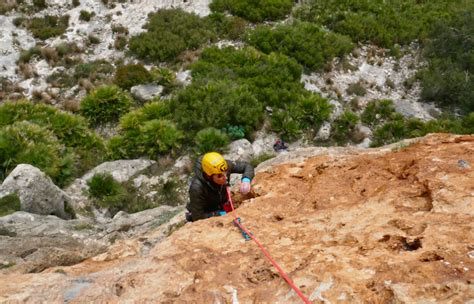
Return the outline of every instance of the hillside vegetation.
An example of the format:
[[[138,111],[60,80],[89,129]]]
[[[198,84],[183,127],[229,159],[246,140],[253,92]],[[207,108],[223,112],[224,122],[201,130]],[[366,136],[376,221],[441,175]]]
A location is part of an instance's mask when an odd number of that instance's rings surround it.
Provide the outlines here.
[[[37,45],[23,53],[18,63],[20,72],[26,79],[32,75],[29,65],[34,60],[45,59],[52,67],[64,67],[64,71],[51,74],[47,81],[62,89],[77,85],[88,92],[83,98],[61,100],[64,112],[45,104],[44,94],[33,94],[33,100],[3,102],[0,106],[1,180],[20,162],[36,165],[62,186],[100,161],[144,156],[155,159],[165,155],[176,157],[185,153],[200,153],[206,150],[224,151],[229,141],[245,137],[251,140],[264,125],[287,141],[303,139],[311,143],[323,122],[330,122],[332,126],[331,136],[323,145],[351,143],[351,135],[356,125],[362,124],[373,129],[372,145],[376,146],[433,132],[474,133],[474,40],[474,5],[469,1],[415,1],[352,0],[346,1],[309,1],[299,5],[287,0],[246,1],[214,0],[210,6],[212,13],[204,17],[178,9],[162,9],[150,15],[142,33],[133,35],[123,26],[112,27],[117,41],[112,47],[125,51],[125,58],[116,62],[96,61],[85,62],[80,57],[83,47],[67,42],[51,47],[45,45],[45,38],[61,36],[67,26],[69,18],[43,17],[30,18],[29,14],[47,9],[47,2],[29,5],[16,1],[0,7],[1,12],[8,13],[15,9],[25,14],[15,20],[17,26],[28,29],[38,40]],[[422,48],[426,67],[418,72],[414,80],[421,82],[423,102],[436,102],[446,112],[437,119],[428,121],[405,117],[395,111],[391,100],[373,100],[363,109],[352,108],[350,100],[339,100],[345,106],[341,115],[332,120],[333,107],[327,98],[305,89],[301,80],[302,74],[330,69],[332,61],[352,53],[357,45],[369,43],[387,49],[394,58],[402,57],[405,47],[416,41]],[[162,96],[145,103],[130,95],[131,86],[148,83],[160,84],[165,88]],[[117,129],[116,135],[106,139],[95,134],[94,129],[105,124]],[[192,81],[185,87],[176,80],[175,73],[186,68],[191,71]],[[95,15],[81,12],[80,22],[93,22]],[[87,44],[93,47],[98,39],[89,35]],[[216,46],[217,42],[224,39],[232,46]],[[2,85],[7,93],[11,86],[4,79]]]

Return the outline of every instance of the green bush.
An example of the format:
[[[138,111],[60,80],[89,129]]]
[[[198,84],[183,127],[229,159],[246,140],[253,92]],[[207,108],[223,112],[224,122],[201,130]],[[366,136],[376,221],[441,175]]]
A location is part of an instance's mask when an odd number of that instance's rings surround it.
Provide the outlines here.
[[[265,119],[264,107],[272,107],[272,130],[281,133],[288,140],[296,139],[303,132],[313,131],[318,128],[319,124],[328,117],[331,108],[324,99],[305,90],[300,80],[303,68],[293,59],[279,53],[263,54],[249,47],[238,50],[230,47],[220,49],[213,47],[204,50],[199,61],[195,62],[192,66],[193,83],[178,94],[170,103],[171,109],[181,129],[190,131],[187,135],[191,138],[197,131],[209,127],[214,127],[220,129],[230,126],[243,126],[246,136],[260,127]]]
[[[84,11],[86,10],[82,10],[80,11],[79,20],[86,21],[86,22],[90,21],[95,14],[94,12]]]
[[[291,12],[293,5],[293,0],[261,0],[257,1],[251,0],[213,0],[210,6],[211,10],[215,12],[228,12],[233,15],[241,17],[252,22],[273,21],[282,19]]]
[[[396,142],[408,137],[407,131],[405,127],[405,123],[404,119],[400,117],[401,118],[386,123],[379,127],[374,130],[373,135],[373,140],[371,146],[375,147],[387,144]]]
[[[66,148],[60,151],[62,152],[54,156],[55,159],[63,159],[63,164],[60,174],[56,176],[55,180],[58,184],[63,185],[70,181],[74,177],[78,176],[102,161],[105,150],[102,139],[88,129],[87,123],[83,118],[58,110],[52,106],[41,104],[36,104],[26,101],[21,101],[17,102],[6,102],[0,106],[0,128],[4,128],[19,122],[26,121],[39,126],[51,132],[60,144]],[[70,171],[67,165],[68,158],[62,155],[74,155],[74,168]],[[42,144],[35,141],[35,144]],[[49,136],[44,138],[48,140]]]
[[[41,48],[36,46],[34,47],[32,47],[27,50],[25,50],[21,51],[19,61],[18,59],[18,63],[27,63],[35,56],[41,57]]]
[[[180,128],[188,131],[186,135],[191,140],[195,133],[208,127],[214,127],[218,129],[224,128],[228,125],[243,125],[247,131],[255,129],[261,124],[263,115],[263,105],[257,100],[248,87],[244,85],[240,86],[229,81],[214,81],[206,83],[195,82],[178,93],[176,98],[171,101],[171,110],[174,114],[174,118],[177,122]]]
[[[41,10],[46,8],[47,6],[46,0],[34,0],[32,1],[33,7],[34,7]]]
[[[109,122],[116,122],[121,116],[129,111],[133,104],[133,100],[129,94],[123,91],[118,86],[110,86],[104,85],[93,91],[82,100],[80,106],[80,111],[81,115],[87,118],[92,125],[97,125]]]
[[[289,111],[281,109],[277,109],[279,110],[273,112],[271,118],[271,124],[272,130],[280,134],[280,137],[285,141],[291,141],[295,140],[300,137],[303,131],[300,127],[299,122],[293,117]]]
[[[94,201],[98,205],[109,210],[113,215],[122,210],[128,213],[133,213],[156,207],[162,205],[179,205],[180,199],[177,190],[180,182],[172,178],[167,181],[162,181],[157,189],[159,196],[156,201],[150,201],[143,197],[141,193],[135,188],[132,182],[120,183],[114,179],[110,173],[97,173],[87,182],[89,189],[89,195]]]
[[[474,77],[470,76],[474,73],[474,41],[465,37],[472,37],[474,30],[474,4],[466,8],[457,15],[451,22],[445,23],[438,22],[432,32],[424,54],[429,58],[429,67],[421,74],[422,86],[422,98],[426,101],[433,101],[446,108],[459,109],[465,114],[474,111],[474,99],[471,94],[474,90]]]
[[[111,213],[114,214],[121,210],[125,209],[126,205],[125,201],[127,196],[126,189],[118,182],[114,179],[110,173],[97,173],[87,182],[89,195],[90,198],[93,198],[95,203],[104,208],[108,208]]]
[[[215,40],[216,36],[210,22],[194,14],[185,12],[180,9],[171,9],[167,10],[160,10],[156,13],[149,16],[149,20],[145,27],[147,31],[131,38],[129,42],[129,48],[132,54],[139,58],[155,62],[174,61],[179,54],[186,50],[193,50],[210,41]]]
[[[445,133],[468,134],[474,133],[474,112],[461,118],[457,118],[448,116],[437,119],[424,122],[415,118],[406,119],[401,114],[392,114],[389,121],[375,129],[373,139],[372,146],[379,146],[393,143],[405,138],[421,137],[429,133]]]
[[[167,118],[170,114],[170,110],[167,103],[160,101],[148,103],[143,107],[133,111],[123,116],[120,120],[120,134],[110,140],[108,145],[111,152],[110,158],[114,159],[127,158],[133,158],[147,155],[153,159],[160,155],[172,152],[180,147],[183,137],[183,133]]]
[[[199,61],[192,65],[192,75],[196,82],[202,81],[219,80],[228,80],[238,85],[245,85],[259,102],[269,106],[281,107],[286,104],[292,103],[305,91],[303,85],[300,81],[302,73],[302,67],[293,59],[281,54],[273,53],[269,55],[262,54],[252,48],[246,48],[239,50],[229,47],[220,49],[216,47],[212,47],[204,50]]]
[[[335,57],[339,57],[351,51],[354,46],[349,37],[344,36],[323,30],[320,26],[304,22],[295,22],[290,25],[279,25],[274,28],[266,25],[260,26],[249,32],[246,39],[249,44],[268,54],[272,52],[280,52],[290,57],[294,58],[302,65],[310,69],[322,69],[326,63]]]
[[[250,159],[250,164],[255,168],[261,163],[276,156],[275,153],[263,153],[252,157],[251,161]]]
[[[231,140],[236,140],[241,139],[245,137],[245,127],[243,126],[228,125],[221,130],[225,133],[226,133]]]
[[[239,17],[227,16],[221,13],[213,13],[208,16],[209,20],[215,29],[217,34],[219,38],[224,39],[237,40],[242,39],[245,33],[247,26],[247,22],[243,19]]]
[[[366,95],[367,91],[366,89],[361,81],[355,83],[353,83],[348,86],[347,91],[346,89],[347,94],[351,95],[362,96]]]
[[[0,217],[8,215],[17,211],[21,211],[21,203],[19,198],[18,195],[14,194],[10,194],[0,198]]]
[[[145,67],[141,64],[129,64],[127,65],[119,66],[116,71],[114,83],[123,89],[128,90],[135,85],[148,83],[152,81],[152,76]]]
[[[67,15],[63,16],[59,18],[55,16],[46,15],[42,18],[37,17],[32,19],[27,23],[27,27],[32,33],[34,37],[40,39],[44,40],[53,37],[61,35],[65,32],[68,26],[69,16]]]
[[[157,119],[153,120],[150,120],[144,123],[140,128],[139,145],[143,152],[151,158],[156,158],[158,156],[169,152],[180,147],[180,142],[184,136],[182,131],[178,130],[174,123],[168,120],[162,119]]]
[[[223,153],[227,147],[227,145],[231,142],[227,134],[213,127],[209,127],[202,130],[197,133],[195,140],[195,144],[196,152],[200,155],[206,153],[210,151],[217,151]]]
[[[389,49],[396,44],[406,45],[417,39],[422,41],[426,38],[431,27],[436,20],[448,20],[452,18],[458,8],[467,3],[461,0],[450,1],[444,0],[423,1],[415,0],[397,0],[393,1],[375,0],[351,0],[347,1],[330,0],[326,1],[312,1],[308,4],[302,6],[295,12],[295,16],[303,20],[323,25],[329,29],[347,36],[358,42],[370,42]]]
[[[307,96],[301,96],[296,103],[289,105],[288,109],[278,111],[272,115],[271,124],[273,130],[279,133],[284,140],[289,141],[296,139],[304,132],[311,133],[308,135],[313,135],[319,128],[323,122],[329,118],[332,108],[332,106],[323,98],[318,95],[308,93]]]
[[[152,81],[164,87],[164,91],[162,93],[163,95],[168,94],[174,89],[178,88],[182,85],[177,81],[175,73],[171,70],[166,68],[153,67],[150,72],[152,79]]]
[[[390,119],[393,114],[395,113],[395,109],[391,100],[375,100],[377,101],[372,101],[368,103],[363,112],[361,116],[361,121],[365,124],[372,127],[376,126]]]
[[[114,179],[110,173],[96,173],[87,183],[88,187],[89,195],[92,198],[102,199],[108,196],[115,196],[121,192],[121,184]]]
[[[98,60],[92,62],[86,63],[82,63],[78,64],[74,67],[74,71],[73,75],[76,81],[82,78],[90,79],[91,81],[102,80],[109,78],[113,74],[114,68],[112,64],[104,60]]]
[[[331,136],[338,144],[342,144],[348,141],[350,133],[354,130],[354,128],[359,121],[359,117],[356,113],[349,111],[345,111],[342,115],[335,120],[333,124],[333,130]]]
[[[2,180],[19,164],[30,164],[38,168],[44,172],[56,182],[61,184],[72,176],[73,168],[73,163],[74,155],[72,151],[65,148],[53,133],[45,128],[33,123],[26,121],[19,121],[12,124],[0,128],[0,176]]]
[[[474,134],[474,112],[469,113],[471,114],[465,116],[462,121],[462,126],[465,131],[466,134]]]

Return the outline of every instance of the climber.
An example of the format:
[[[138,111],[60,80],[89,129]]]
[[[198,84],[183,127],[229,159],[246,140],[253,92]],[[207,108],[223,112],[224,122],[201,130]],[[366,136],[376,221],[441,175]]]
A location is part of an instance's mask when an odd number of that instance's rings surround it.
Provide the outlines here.
[[[251,188],[251,181],[254,176],[254,169],[249,163],[245,162],[225,160],[222,155],[216,152],[210,152],[198,158],[195,165],[194,172],[195,175],[190,183],[189,194],[190,200],[186,207],[187,207],[186,219],[190,222],[215,216],[223,215],[231,210],[228,200],[226,187],[229,185],[230,174],[234,173],[238,173],[242,174],[240,186],[240,193],[247,194]]]

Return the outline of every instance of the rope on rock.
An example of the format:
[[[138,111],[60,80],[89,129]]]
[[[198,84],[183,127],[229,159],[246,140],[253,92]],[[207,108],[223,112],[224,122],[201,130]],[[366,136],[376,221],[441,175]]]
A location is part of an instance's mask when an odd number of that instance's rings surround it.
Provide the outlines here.
[[[233,222],[241,229],[242,233],[247,235],[256,243],[263,253],[272,264],[278,271],[280,275],[287,283],[297,294],[306,304],[312,304],[306,297],[283,270],[270,255],[268,251],[264,247],[256,238],[241,222],[239,217],[238,217],[233,205],[233,202],[231,198],[231,194],[229,186],[227,186],[227,194],[229,202],[231,206],[232,212],[234,218]]]

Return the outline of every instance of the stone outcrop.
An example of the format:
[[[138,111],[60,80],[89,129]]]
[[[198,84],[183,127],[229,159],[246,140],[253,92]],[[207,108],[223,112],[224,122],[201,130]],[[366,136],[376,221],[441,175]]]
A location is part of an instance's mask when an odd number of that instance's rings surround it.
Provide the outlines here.
[[[106,173],[111,174],[114,179],[119,182],[124,182],[128,181],[133,177],[145,171],[155,164],[156,162],[152,160],[142,159],[137,159],[133,160],[120,160],[107,162],[103,163],[87,172],[83,177],[77,179],[64,190],[71,198],[74,210],[81,210],[89,208],[91,204],[91,202],[87,195],[88,188],[87,183],[95,174],[102,173]]]
[[[112,219],[105,223],[100,223],[90,219],[63,220],[57,217],[32,214],[24,212],[19,212],[0,218],[0,274],[40,272],[47,268],[54,267],[74,265],[86,259],[102,254],[102,260],[109,259],[111,255],[116,255],[120,252],[122,257],[128,251],[120,248],[112,250],[111,245],[123,239],[128,239],[133,236],[138,238],[148,232],[148,237],[141,238],[134,253],[148,251],[150,247],[163,240],[170,229],[183,224],[184,220],[184,207],[163,206],[132,214],[120,212]],[[104,253],[108,249],[109,253]]]
[[[2,192],[9,193],[16,193],[20,199],[21,205],[21,210],[36,214],[49,215],[55,215],[63,219],[69,219],[73,216],[65,211],[65,206],[70,204],[71,200],[68,195],[54,184],[48,176],[36,167],[26,164],[20,164],[11,172],[3,182],[1,186]]]
[[[258,238],[306,296],[314,303],[405,303],[438,302],[464,303],[474,299],[474,239],[472,231],[474,216],[474,136],[436,135],[376,149],[340,149],[314,150],[315,155],[311,156],[308,149],[293,159],[283,158],[296,152],[278,156],[284,163],[259,166],[253,187],[259,196],[243,202],[237,211],[244,224]],[[246,242],[233,224],[231,214],[185,225],[163,241],[148,247],[143,255],[143,244],[149,235],[118,243],[106,253],[74,266],[48,269],[36,275],[9,274],[0,277],[0,301],[37,302],[92,302],[229,303],[236,299],[242,303],[298,303],[302,302],[274,269],[254,243]]]

